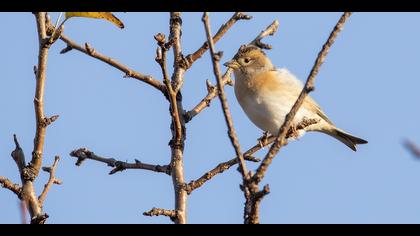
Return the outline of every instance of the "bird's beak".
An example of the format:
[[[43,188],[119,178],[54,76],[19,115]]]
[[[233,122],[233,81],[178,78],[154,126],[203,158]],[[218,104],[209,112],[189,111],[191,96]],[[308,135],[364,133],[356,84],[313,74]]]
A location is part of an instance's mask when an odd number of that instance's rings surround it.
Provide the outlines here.
[[[238,69],[240,66],[240,64],[235,60],[233,59],[223,64],[224,66],[234,69]]]

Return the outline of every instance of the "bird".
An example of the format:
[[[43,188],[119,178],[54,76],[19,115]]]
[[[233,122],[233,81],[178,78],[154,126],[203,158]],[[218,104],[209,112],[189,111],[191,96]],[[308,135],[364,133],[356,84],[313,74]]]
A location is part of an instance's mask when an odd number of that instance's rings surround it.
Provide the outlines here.
[[[232,59],[223,65],[232,69],[235,77],[234,84],[234,93],[242,109],[251,121],[260,129],[273,135],[278,135],[279,130],[284,122],[287,115],[296,101],[303,88],[302,82],[298,79],[286,68],[281,68],[277,69],[263,50],[257,46],[251,45],[242,45]],[[291,137],[292,140],[302,137],[308,131],[314,131],[326,134],[340,141],[355,152],[357,144],[364,144],[368,143],[366,140],[352,135],[337,127],[333,123],[322,110],[320,106],[308,95],[304,101],[293,120],[292,127],[296,127],[301,122],[305,119],[310,119],[318,121],[317,122],[297,131],[297,137]]]

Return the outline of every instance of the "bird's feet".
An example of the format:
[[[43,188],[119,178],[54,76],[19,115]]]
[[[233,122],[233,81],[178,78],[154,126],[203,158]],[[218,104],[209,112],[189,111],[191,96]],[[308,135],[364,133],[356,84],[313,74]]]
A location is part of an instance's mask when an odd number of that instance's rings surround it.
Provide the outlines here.
[[[270,133],[268,131],[264,131],[266,132],[263,132],[263,136],[257,139],[260,146],[262,148],[268,144],[268,138],[270,137]]]

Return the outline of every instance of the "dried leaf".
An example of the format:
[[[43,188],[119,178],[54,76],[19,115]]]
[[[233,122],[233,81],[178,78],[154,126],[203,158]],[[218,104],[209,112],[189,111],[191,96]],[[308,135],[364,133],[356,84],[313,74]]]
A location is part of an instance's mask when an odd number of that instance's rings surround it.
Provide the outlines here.
[[[66,20],[72,17],[80,17],[91,18],[104,19],[111,22],[120,28],[124,28],[124,26],[123,22],[110,12],[66,12],[65,16],[66,18]]]

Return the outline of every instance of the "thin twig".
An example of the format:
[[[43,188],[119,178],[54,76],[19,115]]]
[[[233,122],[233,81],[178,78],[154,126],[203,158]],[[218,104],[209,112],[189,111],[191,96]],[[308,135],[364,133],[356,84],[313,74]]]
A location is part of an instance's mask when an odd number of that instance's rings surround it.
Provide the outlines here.
[[[136,79],[150,85],[165,94],[165,86],[160,82],[149,75],[144,75],[132,69],[116,60],[109,57],[93,49],[90,45],[86,43],[84,47],[78,44],[70,39],[66,36],[62,34],[59,38],[67,44],[67,47],[60,52],[65,53],[71,50],[71,49],[75,49],[83,53],[99,60],[106,63],[111,66],[125,73],[125,77],[128,77]]]
[[[187,123],[188,122],[190,121],[203,110],[207,107],[209,107],[211,102],[218,94],[218,87],[211,84],[209,80],[206,81],[207,90],[208,94],[191,110],[185,113],[184,117]],[[228,69],[222,77],[222,84],[223,86],[227,84],[233,84],[233,83],[230,76],[231,72],[232,71]]]
[[[238,158],[236,158],[236,157],[228,161],[224,162],[223,162],[219,164],[214,168],[206,173],[196,180],[190,181],[191,182],[186,185],[186,191],[190,194],[195,190],[203,186],[206,182],[210,180],[217,175],[222,173],[238,163]],[[260,160],[256,158],[249,155],[247,156],[244,155],[244,159],[248,161],[255,162],[259,162]]]
[[[178,217],[177,214],[178,213],[174,210],[169,210],[158,208],[152,208],[151,210],[143,213],[144,216],[164,216],[168,217],[173,221],[175,222]]]
[[[249,45],[254,45],[263,49],[272,49],[272,46],[268,44],[264,43],[261,42],[262,39],[268,36],[272,36],[277,31],[279,24],[280,23],[276,20],[274,20],[270,25],[257,36],[254,40],[249,43]]]
[[[217,175],[222,173],[238,163],[238,159],[236,157],[228,161],[220,163],[216,167],[209,171],[204,174],[199,178],[190,182],[190,183],[186,185],[186,189],[189,195],[196,189],[202,187],[206,182],[210,180]],[[277,136],[272,136],[267,137],[263,136],[257,140],[261,140],[255,145],[243,153],[244,159],[248,161],[255,162],[260,162],[260,160],[252,155],[264,147],[269,145],[269,144],[273,143]],[[299,123],[294,129],[290,129],[286,138],[297,135],[293,133],[299,130],[304,129],[309,126],[315,124],[320,121],[316,119],[305,119]]]
[[[143,163],[135,159],[135,163],[130,163],[119,161],[113,158],[107,158],[96,155],[95,153],[85,148],[81,148],[70,152],[70,156],[77,158],[76,166],[80,166],[84,160],[88,159],[93,160],[104,163],[113,168],[109,173],[111,175],[123,170],[130,169],[138,169],[147,170],[160,173],[164,173],[170,175],[170,167],[167,165],[154,165]]]
[[[237,21],[242,20],[248,20],[252,19],[252,16],[247,15],[241,12],[235,12],[231,18],[224,24],[220,27],[216,34],[212,38],[214,43],[218,42],[225,34]],[[188,55],[186,58],[188,62],[189,67],[197,60],[202,57],[202,56],[209,48],[208,41],[205,41],[202,46],[193,53]]]
[[[38,198],[40,205],[44,205],[43,204],[50,189],[53,184],[61,185],[62,183],[62,181],[61,181],[55,177],[55,172],[60,158],[59,156],[55,156],[55,159],[53,165],[50,167],[44,167],[42,168],[44,171],[49,173],[49,179],[47,183],[47,185],[46,183],[42,192]]]
[[[244,158],[240,149],[240,145],[234,127],[232,118],[230,112],[229,107],[225,93],[221,74],[220,69],[219,60],[220,62],[221,53],[216,53],[214,44],[213,40],[211,36],[211,32],[208,14],[206,11],[203,15],[202,20],[204,24],[208,42],[210,50],[211,57],[213,65],[213,69],[215,76],[217,80],[217,87],[219,91],[219,96],[223,111],[226,123],[228,127],[228,134],[231,142],[234,148],[236,155],[238,159],[239,167],[244,180],[248,180],[248,173]]]

